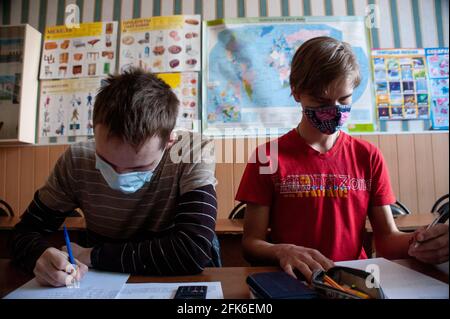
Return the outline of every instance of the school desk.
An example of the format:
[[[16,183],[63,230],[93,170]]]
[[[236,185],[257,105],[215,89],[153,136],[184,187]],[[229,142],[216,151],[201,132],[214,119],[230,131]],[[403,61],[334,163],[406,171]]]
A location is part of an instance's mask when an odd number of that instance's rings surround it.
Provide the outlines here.
[[[395,221],[399,230],[406,231],[410,231],[422,226],[426,226],[433,221],[434,217],[431,213],[417,214],[398,216]],[[216,222],[216,234],[242,234],[243,230],[243,219],[236,219],[232,220],[219,218]],[[68,217],[65,222],[69,230],[82,230],[86,227],[84,217]],[[16,223],[20,220],[18,216],[8,217],[0,216],[0,230],[9,230],[13,228]],[[366,224],[366,229],[369,233],[372,229],[369,220]]]
[[[247,299],[250,297],[246,279],[249,274],[258,272],[279,271],[278,267],[225,267],[221,268],[207,268],[200,274],[189,276],[173,276],[167,277],[139,276],[131,275],[127,283],[167,282],[185,282],[220,281],[221,283],[225,299]],[[0,259],[0,299],[32,278],[31,276],[24,273],[12,265],[9,259]],[[402,260],[395,260],[395,262],[444,282],[448,283],[448,274],[439,270],[433,266],[424,264],[412,259],[406,259]]]
[[[221,251],[223,266],[227,267],[250,266],[243,258],[241,244],[243,229],[243,219],[238,219],[232,220],[218,218],[216,224],[216,230],[221,246]],[[408,215],[396,217],[395,221],[400,230],[407,231],[411,231],[421,226],[425,226],[432,222],[434,217],[431,213],[423,214]],[[7,241],[14,226],[20,219],[17,217],[0,217],[0,258],[10,258],[7,246]],[[71,239],[75,242],[83,242],[84,230],[86,226],[84,218],[80,217],[71,217],[66,219],[66,224],[71,235]],[[364,241],[364,246],[367,252],[371,257],[372,249],[372,229],[368,221],[365,226],[367,231]],[[49,240],[57,246],[64,244],[62,234],[57,233],[51,235]]]

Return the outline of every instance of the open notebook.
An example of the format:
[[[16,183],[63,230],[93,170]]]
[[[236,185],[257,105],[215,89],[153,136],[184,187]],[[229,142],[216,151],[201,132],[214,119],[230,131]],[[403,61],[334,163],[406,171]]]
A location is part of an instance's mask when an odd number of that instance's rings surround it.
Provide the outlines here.
[[[449,299],[449,286],[445,283],[408,268],[382,258],[372,259],[349,261],[335,263],[336,265],[360,269],[370,272],[378,267],[379,273],[379,282],[387,298],[392,299]],[[435,267],[442,269],[446,268],[448,274],[448,263]]]

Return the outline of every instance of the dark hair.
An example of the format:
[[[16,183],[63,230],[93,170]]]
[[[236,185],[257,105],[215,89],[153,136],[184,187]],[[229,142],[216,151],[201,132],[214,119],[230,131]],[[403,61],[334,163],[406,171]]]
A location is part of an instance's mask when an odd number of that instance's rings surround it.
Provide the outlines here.
[[[107,127],[108,131],[108,136],[115,136],[121,138],[127,143],[131,145],[137,150],[151,137],[158,136],[161,140],[161,148],[169,141],[171,133],[176,123],[179,103],[178,99],[169,86],[161,79],[152,74],[139,69],[134,68],[117,75],[110,75],[105,81],[105,85],[101,87],[96,97],[93,116],[93,125],[101,124]]]
[[[323,36],[310,39],[302,44],[296,52],[292,60],[290,78],[290,84],[292,92],[296,94],[303,93],[311,94],[315,96],[321,96],[335,80],[345,77],[351,77],[354,88],[360,84],[361,78],[358,62],[349,44],[330,37]]]

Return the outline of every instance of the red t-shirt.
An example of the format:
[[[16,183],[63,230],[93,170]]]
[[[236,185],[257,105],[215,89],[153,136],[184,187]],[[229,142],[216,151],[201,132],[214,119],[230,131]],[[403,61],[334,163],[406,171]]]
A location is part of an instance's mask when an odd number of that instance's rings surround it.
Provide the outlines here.
[[[333,148],[326,153],[322,154],[315,150],[302,139],[295,129],[278,139],[258,147],[247,165],[236,196],[236,200],[270,207],[270,216],[271,240],[275,243],[289,243],[316,249],[333,261],[337,261],[367,258],[362,246],[366,218],[370,207],[387,205],[396,202],[392,191],[387,167],[380,151],[370,143],[350,136],[341,132]],[[267,174],[260,174],[260,169],[273,170]]]

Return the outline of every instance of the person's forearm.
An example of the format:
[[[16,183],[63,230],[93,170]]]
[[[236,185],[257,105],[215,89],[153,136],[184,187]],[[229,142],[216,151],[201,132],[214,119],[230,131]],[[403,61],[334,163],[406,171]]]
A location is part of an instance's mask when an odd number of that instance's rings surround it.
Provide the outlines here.
[[[396,259],[409,258],[408,251],[411,242],[413,237],[413,233],[406,233],[398,231],[391,234],[387,236],[375,236],[375,243],[377,256],[381,256],[390,259]]]
[[[140,242],[128,242],[117,244],[105,244],[95,247],[91,253],[91,261],[93,268],[128,273],[152,275],[163,275],[192,274],[201,272],[212,259],[212,242],[214,235],[217,202],[213,185],[207,185],[186,193],[179,199],[173,227],[170,232],[157,238],[153,238]]]
[[[25,213],[23,214],[19,223],[15,225],[9,244],[10,252],[13,258],[13,262],[17,264],[29,273],[33,271],[37,260],[45,250],[52,246],[44,238],[43,234],[52,232],[58,230],[65,218],[66,214],[58,212],[52,211],[45,206],[38,198],[37,191],[33,200],[30,204]]]
[[[278,253],[282,245],[283,246],[287,244],[276,244],[270,243],[264,240],[258,239],[244,239],[243,243],[244,257],[249,261],[256,264],[261,263],[279,265],[279,258]]]

